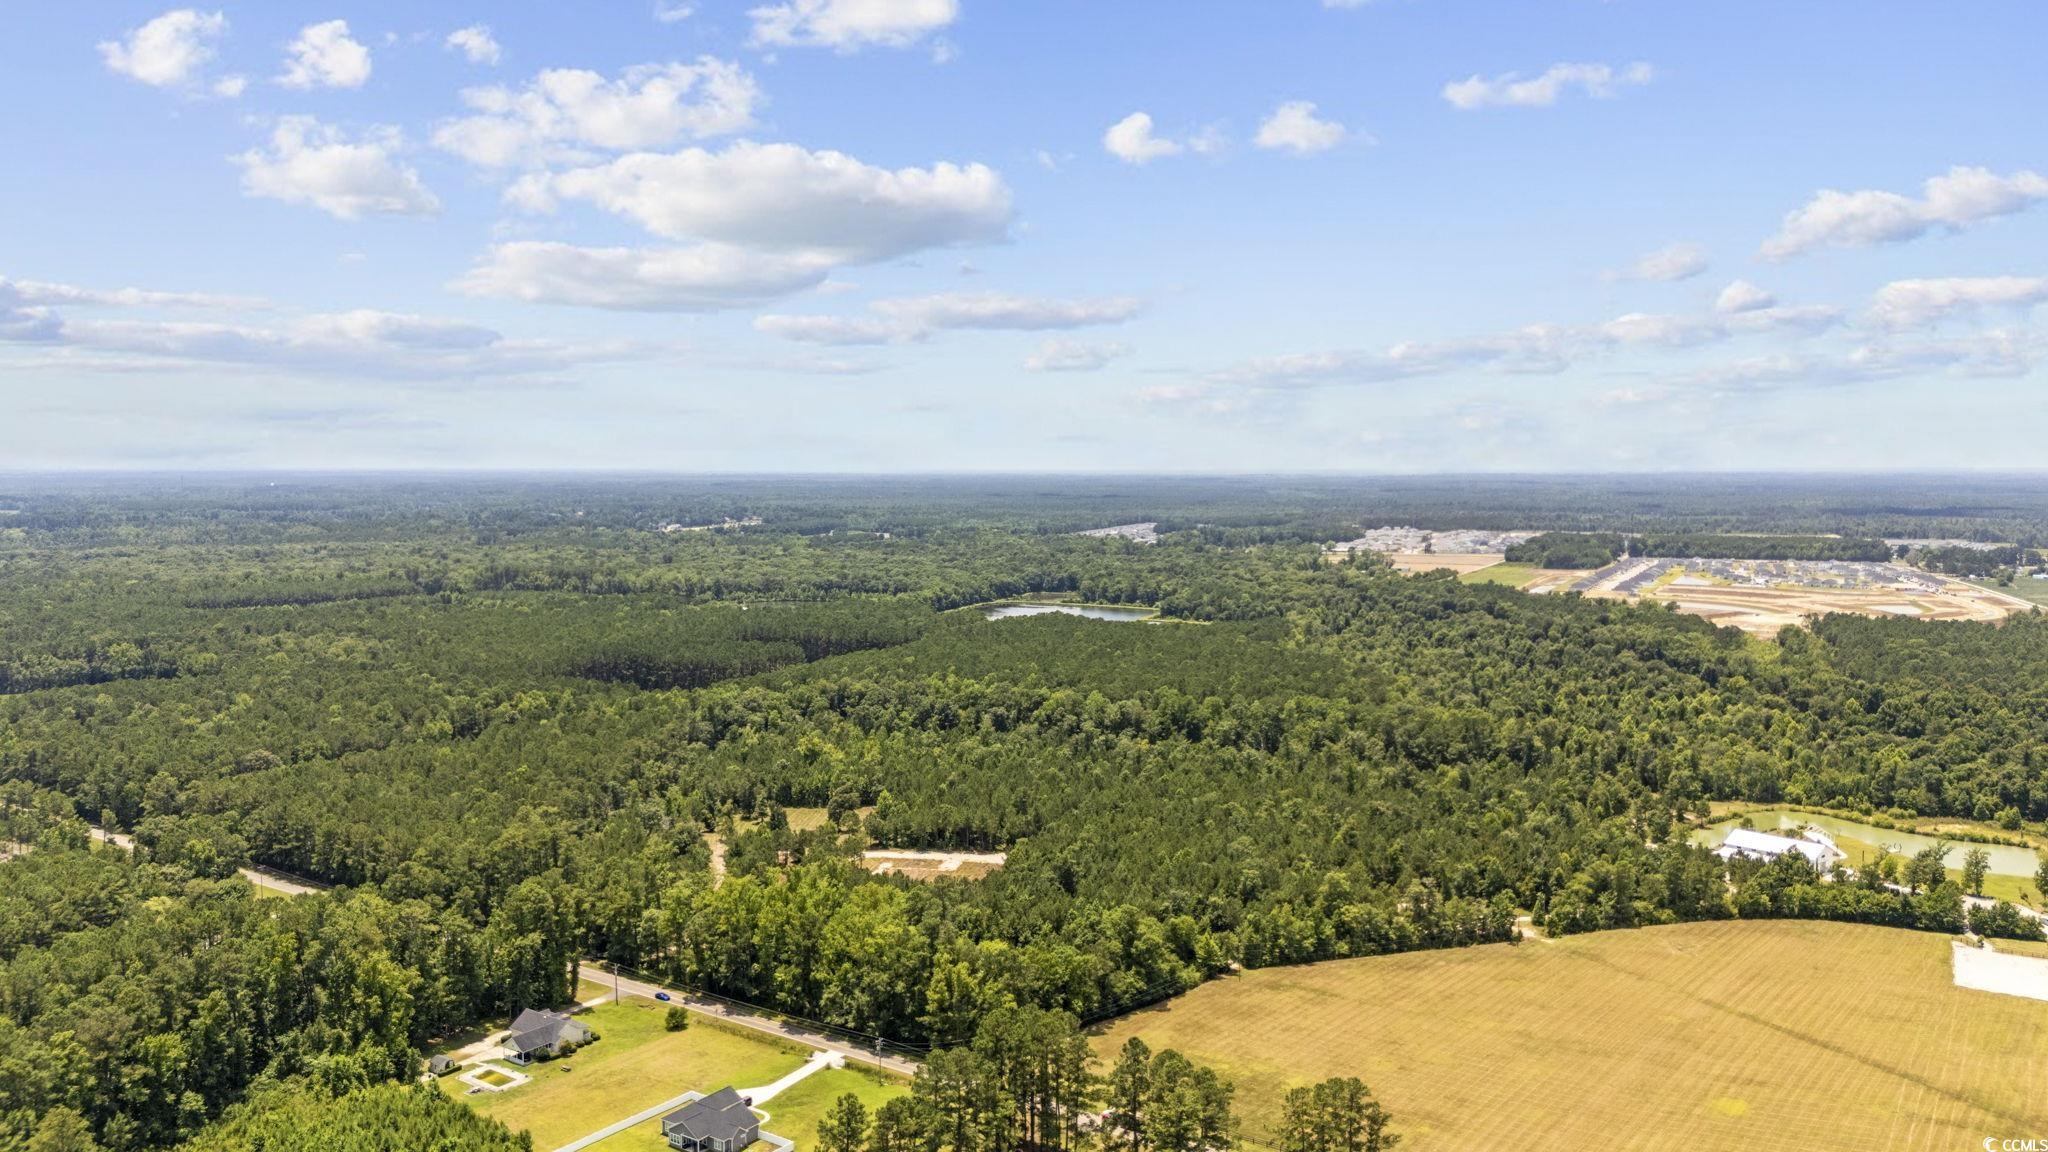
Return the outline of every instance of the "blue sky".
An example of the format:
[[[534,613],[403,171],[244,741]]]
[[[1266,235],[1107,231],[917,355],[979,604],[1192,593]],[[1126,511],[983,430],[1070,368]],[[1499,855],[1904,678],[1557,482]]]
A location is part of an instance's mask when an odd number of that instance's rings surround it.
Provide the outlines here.
[[[1968,20],[1911,3],[1602,2],[801,0],[420,4],[21,5],[0,42],[0,145],[0,468],[621,468],[683,470],[1428,471],[2034,467],[2048,420],[2048,179],[2042,126],[2048,9],[2018,0],[1973,4]]]

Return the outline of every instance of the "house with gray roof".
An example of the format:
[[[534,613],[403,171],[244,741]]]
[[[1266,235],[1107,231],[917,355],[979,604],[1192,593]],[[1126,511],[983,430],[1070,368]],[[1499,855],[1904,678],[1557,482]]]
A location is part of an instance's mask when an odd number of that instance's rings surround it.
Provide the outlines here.
[[[512,1023],[510,1033],[503,1043],[508,1052],[508,1058],[516,1063],[525,1064],[537,1059],[551,1058],[590,1040],[593,1034],[586,1025],[567,1014],[529,1008],[522,1011]]]
[[[727,1087],[686,1104],[662,1118],[661,1127],[670,1147],[681,1152],[740,1152],[763,1138],[759,1118],[734,1088]],[[767,1137],[772,1143],[787,1143]]]

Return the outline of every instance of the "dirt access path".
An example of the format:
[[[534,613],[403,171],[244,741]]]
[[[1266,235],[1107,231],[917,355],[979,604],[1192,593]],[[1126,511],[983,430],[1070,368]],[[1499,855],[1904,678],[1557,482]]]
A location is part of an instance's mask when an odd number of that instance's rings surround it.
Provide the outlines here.
[[[255,886],[289,896],[298,896],[326,890],[332,886],[310,881],[290,878],[274,870],[243,866],[237,872]],[[89,832],[93,839],[132,852],[136,846],[131,835],[109,832],[94,825]]]

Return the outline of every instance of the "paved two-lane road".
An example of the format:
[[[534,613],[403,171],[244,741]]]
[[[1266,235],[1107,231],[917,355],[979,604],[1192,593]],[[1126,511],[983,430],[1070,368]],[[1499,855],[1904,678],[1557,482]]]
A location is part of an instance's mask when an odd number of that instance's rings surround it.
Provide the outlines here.
[[[657,1000],[657,993],[667,993],[671,1003],[701,1014],[772,1035],[813,1048],[842,1052],[850,1059],[906,1076],[914,1076],[920,1066],[915,1060],[849,1046],[846,1041],[775,1019],[750,1013],[682,992],[612,973],[601,961],[584,960],[583,973],[602,972],[605,981],[614,982],[620,994]]]
[[[657,992],[667,992],[671,1002],[689,1010],[818,1049],[844,1052],[849,1058],[905,1076],[914,1076],[920,1065],[915,1061],[902,1057],[851,1047],[843,1040],[774,1019],[613,973],[601,962],[585,960],[584,971],[600,972],[613,981],[619,993],[657,1000]],[[254,885],[289,895],[301,895],[320,889],[257,868],[241,868],[240,873]],[[126,850],[134,849],[133,837],[92,827],[93,838]]]

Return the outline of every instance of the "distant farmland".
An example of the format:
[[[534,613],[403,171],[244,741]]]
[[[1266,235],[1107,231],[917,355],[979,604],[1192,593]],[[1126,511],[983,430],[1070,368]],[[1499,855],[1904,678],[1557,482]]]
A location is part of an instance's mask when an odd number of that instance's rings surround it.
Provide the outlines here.
[[[1623,1148],[1742,1152],[1765,1149],[1958,1149],[1979,1147],[1986,1135],[2038,1133],[2048,1122],[2048,1003],[1957,989],[1951,982],[1949,937],[1868,926],[1803,922],[1736,922],[1677,926],[1258,971],[1208,984],[1166,1006],[1122,1019],[1096,1041],[1106,1060],[1131,1033],[1217,1066],[1236,1081],[1248,1138],[1269,1139],[1286,1088],[1335,1075],[1361,1075],[1394,1114],[1405,1152],[1482,1148],[1557,1150]]]

